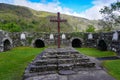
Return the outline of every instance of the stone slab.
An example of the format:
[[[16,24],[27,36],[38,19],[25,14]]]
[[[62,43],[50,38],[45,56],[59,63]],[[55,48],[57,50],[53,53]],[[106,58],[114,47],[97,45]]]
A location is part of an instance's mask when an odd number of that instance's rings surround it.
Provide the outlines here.
[[[91,71],[80,71],[76,74],[69,75],[65,75],[53,74],[43,75],[39,76],[31,77],[25,80],[116,80],[114,78],[110,76],[103,70],[91,70],[93,71],[89,70]]]

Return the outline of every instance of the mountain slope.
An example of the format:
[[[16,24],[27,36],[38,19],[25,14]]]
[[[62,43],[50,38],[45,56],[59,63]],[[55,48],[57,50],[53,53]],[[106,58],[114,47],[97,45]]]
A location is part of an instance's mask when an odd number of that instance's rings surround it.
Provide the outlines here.
[[[56,15],[57,14],[48,12],[40,11],[36,11],[29,8],[27,8],[25,7],[12,5],[0,3],[0,29],[1,29],[13,32],[21,31],[25,31],[40,32],[57,32],[57,23],[50,22],[50,20],[54,15],[54,19]],[[78,17],[71,16],[62,14],[61,17],[62,18],[67,19],[67,22],[61,23],[61,32],[82,31],[84,31],[88,26],[89,25],[94,25],[97,29],[96,25],[97,27],[97,21],[93,21],[86,19]]]

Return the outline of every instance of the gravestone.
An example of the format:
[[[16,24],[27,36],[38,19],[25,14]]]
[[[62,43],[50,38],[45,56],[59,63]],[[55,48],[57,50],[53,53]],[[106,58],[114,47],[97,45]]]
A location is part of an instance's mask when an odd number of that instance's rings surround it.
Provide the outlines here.
[[[62,39],[62,43],[61,41],[62,45],[64,45],[65,47],[67,40],[66,39],[66,35],[64,34],[63,33],[61,37]]]
[[[111,50],[115,52],[119,51],[119,45],[118,36],[119,36],[117,31],[116,30],[113,34],[112,41],[110,45],[111,45]]]
[[[65,34],[62,34],[62,39],[66,39],[66,38]]]
[[[116,32],[118,31],[114,32],[112,39],[112,41],[117,41],[118,39],[118,32]]]
[[[22,40],[25,40],[26,38],[26,36],[23,32],[20,36],[21,41]]]
[[[86,45],[89,47],[96,47],[96,43],[94,39],[93,38],[93,34],[91,33],[89,33],[87,38]]]
[[[26,37],[25,33],[22,33],[20,36],[22,46],[25,46],[26,45],[25,40],[26,42]]]
[[[50,34],[50,40],[54,40],[54,35],[52,34]]]
[[[89,34],[88,35],[88,39],[93,39],[93,35],[91,33]]]
[[[50,39],[49,42],[50,45],[54,45],[55,43],[54,35],[52,34],[50,34],[49,39]]]

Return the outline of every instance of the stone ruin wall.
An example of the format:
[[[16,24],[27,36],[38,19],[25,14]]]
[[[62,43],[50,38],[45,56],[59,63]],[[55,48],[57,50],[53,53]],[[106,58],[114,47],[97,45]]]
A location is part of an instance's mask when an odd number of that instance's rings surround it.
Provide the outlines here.
[[[5,51],[4,47],[5,48],[8,50],[12,48],[12,44],[13,44],[12,40],[9,35],[10,33],[0,30],[0,52],[1,52]],[[5,45],[6,45],[9,44],[9,46],[5,47]]]
[[[36,46],[34,44],[36,40],[40,40],[44,42],[45,44],[45,46],[53,45],[57,45],[57,34],[55,33],[53,33],[54,37],[54,39],[50,39],[50,34],[48,33],[37,33],[33,32],[35,33],[30,33],[24,32],[24,33],[26,37],[26,39],[25,40],[21,40],[20,37],[20,35],[23,33],[12,33],[11,32],[10,37],[13,41],[13,47],[24,46],[34,46],[32,47]],[[66,39],[61,39],[61,44],[69,45],[70,39],[69,37],[72,37],[67,34],[65,34],[69,36],[66,36]]]
[[[117,40],[113,40],[113,35],[115,32],[114,30],[113,32],[101,33],[93,33],[93,39],[88,39],[88,34],[90,33],[86,33],[85,36],[84,40],[85,42],[85,46],[88,47],[94,47],[99,49],[99,44],[102,42],[104,42],[105,46],[104,44],[102,47],[106,46],[106,49],[103,49],[103,51],[106,50],[110,50],[116,52],[119,56],[120,54],[120,31],[117,31],[118,35],[118,39]]]
[[[0,52],[5,51],[4,47],[5,49],[5,45],[8,46],[9,46],[6,50],[11,49],[13,47],[26,46],[30,46],[35,47],[35,42],[36,40],[40,40],[43,41],[44,45],[46,46],[53,45],[57,45],[57,35],[59,34],[53,33],[54,37],[54,39],[50,39],[50,34],[48,33],[38,33],[34,32],[32,33],[24,32],[26,39],[25,40],[21,40],[20,37],[22,33],[18,32],[13,33],[9,33],[1,30],[0,33]],[[69,46],[71,36],[68,34],[64,34],[67,35],[65,39],[61,39],[61,43],[62,45],[66,45]]]
[[[71,46],[73,47],[77,45],[77,46],[78,48],[79,46],[82,47],[80,46],[91,47],[99,48],[102,49],[99,47],[99,43],[101,47],[101,41],[103,44],[104,42],[103,47],[105,43],[106,47],[107,48],[105,49],[114,51],[119,54],[120,52],[120,31],[116,31],[118,32],[118,40],[112,40],[114,32],[102,33],[91,33],[93,36],[93,38],[92,39],[88,39],[88,36],[90,33],[79,33],[75,34],[71,33],[64,33],[66,37],[65,39],[61,39],[61,45],[67,46]],[[43,42],[45,47],[46,46],[57,45],[57,35],[59,35],[55,33],[51,33],[54,35],[54,39],[50,39],[50,33],[38,33],[34,32],[32,33],[24,32],[24,33],[26,37],[26,39],[25,40],[21,40],[20,37],[21,34],[23,34],[19,32],[13,33],[9,33],[4,31],[0,31],[0,52],[5,51],[4,48],[6,48],[8,50],[12,48],[13,47],[23,46],[27,46],[38,47],[34,45],[36,44],[34,43],[38,40],[44,41]],[[7,44],[11,44],[7,47],[3,46],[6,45],[7,45]],[[63,33],[60,34],[62,38],[62,35]],[[75,41],[77,42],[72,42]],[[76,45],[72,45],[75,44],[76,44]],[[80,44],[79,42],[80,40]],[[6,44],[5,43],[6,41]]]
[[[34,43],[35,43],[36,40],[40,40],[44,42],[46,47],[47,46],[54,45],[52,46],[57,45],[57,35],[59,35],[55,33],[51,33],[54,35],[54,39],[50,39],[50,33],[35,33],[37,32],[32,33],[24,32],[24,33],[26,37],[26,39],[25,40],[21,40],[20,37],[20,35],[23,33],[12,33],[9,35],[13,42],[12,46],[13,44],[13,47],[24,46],[31,46],[35,47]],[[80,36],[73,35],[68,33],[64,33],[65,35],[65,39],[62,39],[62,35],[63,33],[60,34],[61,40],[61,45],[70,46],[71,46],[71,42],[72,40],[77,38],[81,40],[83,42],[82,38],[80,38]]]

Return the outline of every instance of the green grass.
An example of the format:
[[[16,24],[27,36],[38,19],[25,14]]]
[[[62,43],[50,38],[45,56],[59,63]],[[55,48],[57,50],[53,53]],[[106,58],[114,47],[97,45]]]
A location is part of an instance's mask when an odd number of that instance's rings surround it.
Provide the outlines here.
[[[28,66],[29,62],[31,62],[35,57],[36,56],[45,49],[43,48],[39,49],[39,48],[22,47],[18,47],[11,50],[12,51],[5,52],[1,52],[0,55],[0,80],[22,80],[22,76],[24,71],[27,66]]]
[[[120,80],[120,60],[105,60],[107,61],[103,61],[102,65],[107,69],[107,72],[117,80]],[[97,49],[93,48],[75,48],[81,53],[89,56],[96,57],[104,57],[111,56],[115,56],[117,55],[113,52],[109,51],[101,51]]]
[[[117,55],[113,52],[109,51],[101,51],[95,48],[75,48],[81,53],[89,56],[96,57],[106,57],[111,56],[115,56]]]
[[[39,48],[21,47],[18,47],[11,50],[12,51],[5,52],[1,52],[0,55],[0,80],[21,80],[22,78],[23,73],[26,67],[28,66],[29,62],[31,62],[35,57],[36,56],[45,49],[43,48],[39,49]],[[120,80],[120,60],[113,60],[109,61],[105,61],[104,60],[103,65],[107,70],[109,74],[110,74],[118,80]],[[77,50],[86,55],[96,57],[114,56],[115,56],[115,53],[114,52],[106,51],[100,51],[94,48],[77,48]]]
[[[110,75],[111,75],[115,78],[117,79],[115,80],[120,80],[120,60],[108,60],[110,61],[105,61],[104,60],[103,65],[107,70]]]

